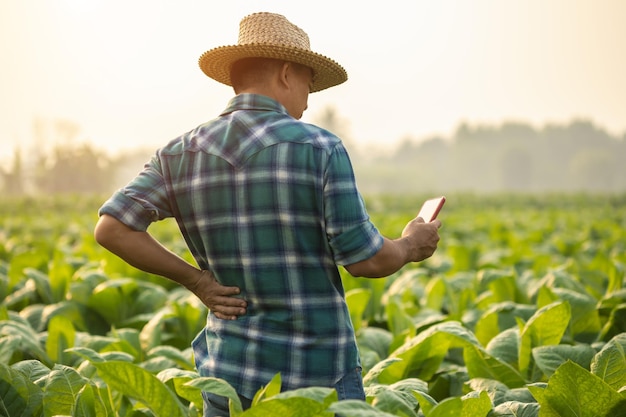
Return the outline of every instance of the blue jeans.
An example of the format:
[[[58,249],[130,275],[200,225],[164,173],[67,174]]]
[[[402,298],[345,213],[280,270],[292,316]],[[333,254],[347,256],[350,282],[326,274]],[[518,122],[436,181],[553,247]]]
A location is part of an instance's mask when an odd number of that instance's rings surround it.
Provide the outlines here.
[[[333,388],[337,391],[339,400],[351,399],[364,400],[366,399],[362,381],[361,368],[357,367],[344,375]],[[228,398],[216,395],[211,393],[203,392],[202,394],[204,401],[204,417],[229,417],[228,404]],[[252,400],[245,397],[239,396],[244,410],[250,408]]]

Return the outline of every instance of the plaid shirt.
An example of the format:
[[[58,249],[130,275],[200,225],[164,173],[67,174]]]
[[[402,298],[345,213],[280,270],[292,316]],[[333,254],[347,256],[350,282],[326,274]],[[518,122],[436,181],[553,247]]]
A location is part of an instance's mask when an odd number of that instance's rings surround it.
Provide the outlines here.
[[[206,327],[193,342],[196,364],[200,375],[224,378],[242,395],[250,398],[279,371],[285,390],[308,386],[333,386],[345,373],[359,365],[358,352],[337,265],[348,265],[371,257],[381,248],[383,238],[370,221],[356,187],[352,167],[344,147],[338,138],[326,130],[295,120],[281,104],[265,96],[244,94],[233,98],[219,117],[181,136],[160,149],[139,175],[104,204],[99,211],[113,216],[134,229],[145,230],[151,222],[168,217],[175,217],[190,250],[201,269],[211,269],[221,284],[239,286],[248,304],[248,314],[233,321],[221,320],[209,313]]]

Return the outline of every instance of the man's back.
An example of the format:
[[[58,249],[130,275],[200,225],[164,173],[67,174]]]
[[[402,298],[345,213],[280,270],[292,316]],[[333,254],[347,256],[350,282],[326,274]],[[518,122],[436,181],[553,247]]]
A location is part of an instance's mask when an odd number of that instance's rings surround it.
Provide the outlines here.
[[[211,269],[221,284],[238,286],[248,303],[248,313],[236,321],[224,321],[209,315],[206,331],[193,342],[199,371],[226,379],[245,396],[251,396],[280,370],[285,390],[310,385],[331,385],[358,362],[357,348],[336,264],[352,263],[370,256],[379,249],[379,234],[369,221],[355,187],[350,163],[339,139],[324,130],[297,121],[284,112],[278,103],[264,96],[239,95],[219,118],[199,127],[160,151],[159,158],[172,213],[179,223],[192,253],[202,269]]]

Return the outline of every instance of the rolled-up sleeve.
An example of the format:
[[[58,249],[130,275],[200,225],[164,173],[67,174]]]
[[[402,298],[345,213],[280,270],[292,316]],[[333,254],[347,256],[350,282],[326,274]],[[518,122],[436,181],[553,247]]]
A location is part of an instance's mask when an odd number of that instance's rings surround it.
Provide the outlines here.
[[[158,155],[149,161],[140,173],[124,187],[112,195],[98,210],[99,217],[105,214],[110,215],[134,230],[145,231],[152,222],[172,217],[171,209],[167,197],[167,190],[164,182]]]
[[[324,191],[326,228],[329,242],[335,262],[339,265],[348,265],[365,260],[375,255],[383,245],[383,237],[370,220],[362,198],[358,192],[352,166],[346,151],[342,145],[336,145],[329,159],[325,177]]]

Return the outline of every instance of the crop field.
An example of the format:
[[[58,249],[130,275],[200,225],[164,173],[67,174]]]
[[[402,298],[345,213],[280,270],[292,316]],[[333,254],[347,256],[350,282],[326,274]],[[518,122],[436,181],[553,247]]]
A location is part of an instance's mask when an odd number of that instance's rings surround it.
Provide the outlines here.
[[[408,266],[387,279],[356,279],[341,270],[361,355],[367,402],[338,401],[334,390],[315,386],[281,393],[279,374],[258,392],[251,408],[243,412],[232,387],[220,379],[200,378],[194,368],[190,343],[204,325],[207,310],[193,295],[169,281],[134,269],[99,247],[92,237],[97,209],[105,197],[3,198],[0,202],[0,416],[202,416],[202,390],[231,397],[231,416],[311,416],[379,417],[389,416],[534,417],[626,417],[626,195],[489,195],[451,194],[440,215],[443,224],[439,249],[430,260]],[[396,238],[427,196],[416,195],[402,197],[364,196],[374,222],[386,236]],[[191,260],[173,220],[152,225],[150,231],[169,248]]]

